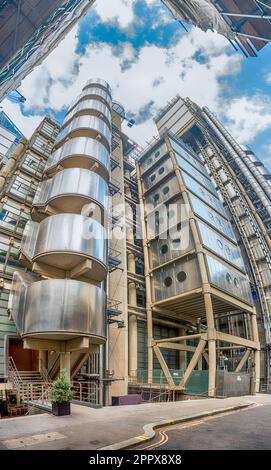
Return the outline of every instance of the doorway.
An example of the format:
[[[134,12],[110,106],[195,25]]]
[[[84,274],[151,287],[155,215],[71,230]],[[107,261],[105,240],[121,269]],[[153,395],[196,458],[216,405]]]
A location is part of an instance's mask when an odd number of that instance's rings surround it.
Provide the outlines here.
[[[38,371],[38,350],[24,349],[23,346],[23,341],[19,338],[9,338],[9,354],[13,359],[18,370],[21,371]]]

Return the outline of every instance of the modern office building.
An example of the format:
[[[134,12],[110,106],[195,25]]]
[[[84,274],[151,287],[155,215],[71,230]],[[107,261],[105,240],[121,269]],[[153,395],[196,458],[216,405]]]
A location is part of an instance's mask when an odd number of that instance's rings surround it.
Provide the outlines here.
[[[6,163],[9,157],[14,150],[20,139],[24,137],[23,135],[15,125],[5,113],[2,110],[0,113],[0,166]]]
[[[196,154],[201,155],[221,197],[231,219],[246,266],[246,270],[249,275],[254,302],[256,307],[262,354],[261,376],[263,381],[269,381],[270,373],[270,320],[271,306],[270,302],[271,270],[270,250],[271,246],[270,237],[271,194],[270,173],[251,151],[243,150],[210,110],[199,107],[189,99],[184,100],[178,96],[157,115],[156,122],[160,135],[168,131],[172,132],[190,146]],[[230,328],[228,319],[226,328]]]
[[[214,30],[228,38],[232,45],[241,49],[245,55],[255,57],[262,48],[271,41],[271,4],[270,0],[261,1],[255,0],[194,0],[190,1],[184,0],[162,0],[162,1],[178,21],[194,25],[204,30]]]
[[[59,43],[76,23],[88,10],[93,4],[95,0],[23,0],[15,2],[5,0],[0,3],[0,102],[10,92],[20,86],[21,81],[32,71],[34,67],[42,62],[46,57]]]
[[[55,139],[60,127],[49,118],[45,118],[34,133],[29,142],[22,137],[15,147],[11,146],[12,150],[0,170],[0,191],[1,195],[0,210],[1,264],[1,293],[1,309],[0,316],[1,320],[0,335],[0,379],[8,376],[8,357],[13,357],[19,369],[24,362],[30,370],[37,367],[37,354],[23,350],[23,343],[16,331],[16,327],[11,319],[8,307],[8,301],[11,288],[12,279],[14,271],[24,272],[25,269],[19,259],[19,254],[24,228],[31,216],[31,207],[38,184],[41,180],[47,160],[51,153]],[[10,134],[15,135],[16,126],[8,120]]]
[[[216,122],[216,129],[200,116],[208,114],[190,101],[178,97],[160,112],[156,120],[160,135],[144,151],[123,132],[126,119],[123,106],[112,100],[110,86],[101,79],[91,79],[70,107],[61,127],[48,118],[43,121],[29,142],[22,139],[9,160],[8,173],[0,174],[1,198],[2,278],[1,303],[1,382],[9,380],[25,400],[45,399],[49,384],[64,367],[76,391],[76,400],[94,405],[110,404],[112,397],[140,391],[146,399],[172,399],[184,394],[220,395],[252,393],[269,380],[269,343],[270,271],[268,267],[268,219],[260,209],[265,193],[264,184],[257,200],[252,198],[260,183],[254,170],[253,181],[238,160],[239,147],[231,150],[218,132],[223,130]],[[249,153],[248,160],[269,185],[269,173]],[[239,156],[246,168],[249,163]],[[228,145],[234,146],[227,135]]]

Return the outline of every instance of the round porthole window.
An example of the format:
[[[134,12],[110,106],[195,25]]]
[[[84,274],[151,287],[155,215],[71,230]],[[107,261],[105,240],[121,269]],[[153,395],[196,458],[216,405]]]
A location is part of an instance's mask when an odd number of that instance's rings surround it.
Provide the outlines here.
[[[166,287],[170,287],[172,284],[172,278],[170,277],[166,277],[164,281],[164,284]]]
[[[153,182],[155,180],[156,176],[154,173],[152,176],[151,174],[150,181]]]
[[[187,279],[187,275],[185,271],[180,271],[177,275],[177,279],[179,282],[183,282]]]
[[[230,252],[230,248],[226,245],[225,246],[225,251],[229,256]]]
[[[158,193],[156,195],[155,193],[153,200],[154,198],[155,203],[156,202],[159,200],[160,196],[160,194]]]
[[[217,243],[218,247],[222,250],[223,249],[223,245],[220,239],[217,239]]]
[[[163,244],[161,247],[161,254],[166,254],[168,251],[168,245],[167,244]]]
[[[164,167],[161,167],[158,172],[160,176],[161,175],[164,173]]]
[[[166,195],[169,191],[169,187],[167,186],[163,188],[163,193]]]
[[[152,158],[149,158],[147,163],[150,165],[151,163],[152,165]]]
[[[229,284],[233,283],[232,282],[232,278],[230,274],[231,273],[227,273],[226,275],[226,279]]]
[[[158,158],[160,154],[160,151],[157,151],[155,154],[155,158]]]
[[[237,287],[238,288],[240,284],[238,279],[236,278],[234,278],[234,283],[235,287]]]

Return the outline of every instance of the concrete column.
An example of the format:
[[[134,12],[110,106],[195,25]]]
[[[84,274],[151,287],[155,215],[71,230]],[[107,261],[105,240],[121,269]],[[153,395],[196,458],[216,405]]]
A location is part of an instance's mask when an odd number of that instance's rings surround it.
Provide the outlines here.
[[[130,316],[129,314],[129,375],[136,378],[137,364],[137,319],[136,315],[131,314]]]
[[[133,212],[132,207],[128,204],[126,202],[126,238],[129,243],[134,244],[134,240],[133,223]]]
[[[254,307],[254,312],[251,316],[251,324],[252,330],[253,340],[259,344],[259,349],[254,351],[254,357],[255,367],[254,371],[255,377],[255,393],[258,393],[260,389],[260,347],[258,331],[256,312],[255,308]]]
[[[186,359],[186,351],[179,351],[179,369],[185,371],[186,369],[187,360]],[[179,336],[184,336],[185,334],[185,329],[183,328],[179,328]],[[183,344],[186,344],[186,341],[184,341]]]
[[[207,333],[208,341],[209,365],[208,393],[208,396],[215,396],[216,386],[216,335],[211,297],[210,293],[204,293],[204,298],[206,314],[207,323],[208,329]]]
[[[135,255],[133,253],[129,253],[127,257],[127,270],[132,273],[135,273],[136,269]]]
[[[203,357],[202,355],[199,359],[197,367],[198,370],[202,370],[202,367]],[[197,330],[199,334],[201,333],[200,324],[199,320],[198,322],[197,320]]]
[[[61,352],[60,355],[60,370],[63,369],[67,370],[66,371],[66,377],[68,381],[70,381],[71,369],[71,357],[70,359],[71,354],[70,352],[64,353]]]
[[[43,370],[41,369],[46,369],[46,371],[48,366],[47,359],[47,351],[43,350],[39,350],[39,371]]]

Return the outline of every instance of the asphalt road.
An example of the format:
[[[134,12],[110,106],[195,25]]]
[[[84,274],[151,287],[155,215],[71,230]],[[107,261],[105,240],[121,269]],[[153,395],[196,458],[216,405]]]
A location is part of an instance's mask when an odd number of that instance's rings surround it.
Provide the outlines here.
[[[271,405],[263,405],[248,409],[222,415],[193,422],[161,429],[157,433],[155,440],[137,448],[152,450],[252,450],[271,450]]]

